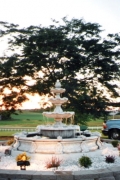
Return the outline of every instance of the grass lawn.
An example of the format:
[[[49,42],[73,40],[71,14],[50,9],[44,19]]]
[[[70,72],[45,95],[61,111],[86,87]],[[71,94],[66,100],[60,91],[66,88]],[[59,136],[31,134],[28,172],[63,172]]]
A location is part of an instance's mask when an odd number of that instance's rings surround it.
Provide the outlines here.
[[[12,136],[17,132],[15,131],[0,131],[0,137],[7,136]]]
[[[49,119],[45,117],[43,117],[42,113],[38,112],[26,111],[21,112],[23,113],[18,113],[18,115],[14,115],[14,113],[11,117],[13,118],[9,120],[0,121],[0,126],[17,127],[35,127],[40,124],[47,124],[49,121],[49,123],[53,123],[54,121],[53,119]]]
[[[55,121],[52,119],[48,119],[50,118],[43,117],[42,113],[37,111],[38,112],[34,111],[28,111],[26,110],[21,113],[18,113],[18,115],[12,115],[12,119],[8,120],[0,121],[0,127],[36,127],[37,125],[44,124],[44,125],[48,123],[51,124]],[[87,123],[88,128],[89,127],[91,126],[93,127],[102,126],[103,120],[99,120],[95,121],[93,120]],[[10,136],[19,131],[0,131],[0,136]],[[120,115],[116,115],[117,116],[113,117],[118,119],[120,118]],[[113,118],[111,115],[109,118],[108,116],[108,119],[112,119]],[[102,131],[100,130],[96,130],[100,132]],[[94,131],[96,131],[95,129]]]
[[[102,126],[103,120],[96,120],[98,121],[93,120],[91,122],[90,120],[87,124],[87,126],[94,127],[98,126]]]
[[[18,115],[14,115],[14,113],[11,117],[13,118],[9,120],[0,121],[0,126],[16,127],[35,127],[40,124],[42,124],[53,123],[54,121],[54,120],[49,118],[43,117],[42,113],[41,112],[29,111],[24,111],[21,113],[18,112]],[[103,120],[93,121],[95,120],[88,122],[87,126],[102,126]]]

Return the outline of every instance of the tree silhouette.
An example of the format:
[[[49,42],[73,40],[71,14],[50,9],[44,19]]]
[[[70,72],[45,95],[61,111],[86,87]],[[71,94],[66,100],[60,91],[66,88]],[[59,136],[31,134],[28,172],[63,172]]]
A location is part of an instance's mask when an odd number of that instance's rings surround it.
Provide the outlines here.
[[[119,48],[120,40],[119,34],[110,34],[104,39],[99,35],[102,31],[100,25],[96,23],[85,22],[81,19],[73,19],[69,21],[64,17],[62,25],[53,20],[53,24],[48,27],[36,26],[32,26],[21,29],[17,25],[1,22],[1,25],[5,28],[1,32],[1,37],[9,35],[9,50],[13,51],[12,56],[5,56],[1,57],[0,74],[1,72],[1,87],[4,88],[9,84],[10,88],[17,87],[23,94],[26,92],[38,93],[42,95],[50,93],[50,88],[53,87],[57,79],[61,80],[62,87],[66,89],[64,96],[68,97],[69,101],[68,103],[64,105],[64,109],[70,109],[76,112],[77,122],[81,115],[82,114],[91,114],[97,117],[104,115],[106,106],[111,104],[110,98],[119,96],[117,89],[119,87],[115,82],[113,85],[113,81],[119,81],[119,77],[120,73],[119,68],[120,52]],[[26,83],[25,76],[29,76],[36,82],[31,86]],[[109,97],[105,96],[109,93]],[[42,76],[39,74],[42,73]]]

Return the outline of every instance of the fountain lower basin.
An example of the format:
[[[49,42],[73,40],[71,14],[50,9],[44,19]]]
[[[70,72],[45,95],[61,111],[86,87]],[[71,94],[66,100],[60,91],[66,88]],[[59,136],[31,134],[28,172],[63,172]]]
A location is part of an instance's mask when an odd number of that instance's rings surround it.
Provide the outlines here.
[[[62,156],[60,157],[65,156],[69,158],[73,156],[72,155],[78,154],[78,153],[94,151],[101,148],[101,144],[100,137],[96,136],[86,137],[79,136],[81,137],[66,139],[49,139],[45,137],[39,137],[37,136],[33,138],[19,137],[15,137],[16,142],[13,146],[11,151],[13,156],[15,156],[24,151],[32,155],[32,157],[40,158],[39,157],[39,155],[44,155],[48,154],[51,155],[56,154],[57,156],[59,155]]]

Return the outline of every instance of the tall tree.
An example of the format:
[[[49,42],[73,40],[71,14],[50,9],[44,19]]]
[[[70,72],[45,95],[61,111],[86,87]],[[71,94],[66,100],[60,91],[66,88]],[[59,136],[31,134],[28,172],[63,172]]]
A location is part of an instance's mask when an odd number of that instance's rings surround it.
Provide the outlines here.
[[[118,97],[119,95],[117,91],[117,84],[113,84],[113,80],[119,80],[120,70],[119,72],[120,49],[119,51],[120,38],[119,34],[109,34],[104,40],[100,35],[101,31],[101,25],[94,23],[87,23],[82,20],[74,19],[69,21],[65,18],[63,18],[63,25],[60,24],[54,20],[52,25],[48,27],[36,26],[31,26],[27,28],[21,29],[16,25],[4,23],[0,23],[7,29],[1,31],[1,36],[11,35],[9,42],[11,50],[16,51],[10,57],[6,56],[1,58],[1,66],[0,70],[2,75],[1,78],[1,86],[8,84],[12,87],[18,87],[22,92],[37,92],[41,95],[45,94],[50,93],[50,88],[54,86],[55,81],[58,79],[61,81],[62,85],[66,90],[64,96],[67,96],[69,100],[68,104],[64,105],[64,108],[68,108],[75,111],[79,117],[76,118],[80,118],[80,114],[86,113],[87,114],[92,114],[96,116],[101,116],[99,115],[104,114],[106,106],[110,104],[110,97]],[[32,85],[27,85],[25,77],[30,76],[36,83]],[[21,50],[17,53],[17,48]],[[110,96],[106,96],[107,93]]]

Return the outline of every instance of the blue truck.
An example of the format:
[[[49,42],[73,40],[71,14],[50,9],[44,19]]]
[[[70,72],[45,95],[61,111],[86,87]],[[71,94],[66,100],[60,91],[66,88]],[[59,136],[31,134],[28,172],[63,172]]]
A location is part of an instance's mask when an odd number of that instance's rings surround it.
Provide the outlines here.
[[[111,120],[104,121],[103,125],[102,134],[109,137],[109,139],[120,140],[120,119],[109,119]]]

